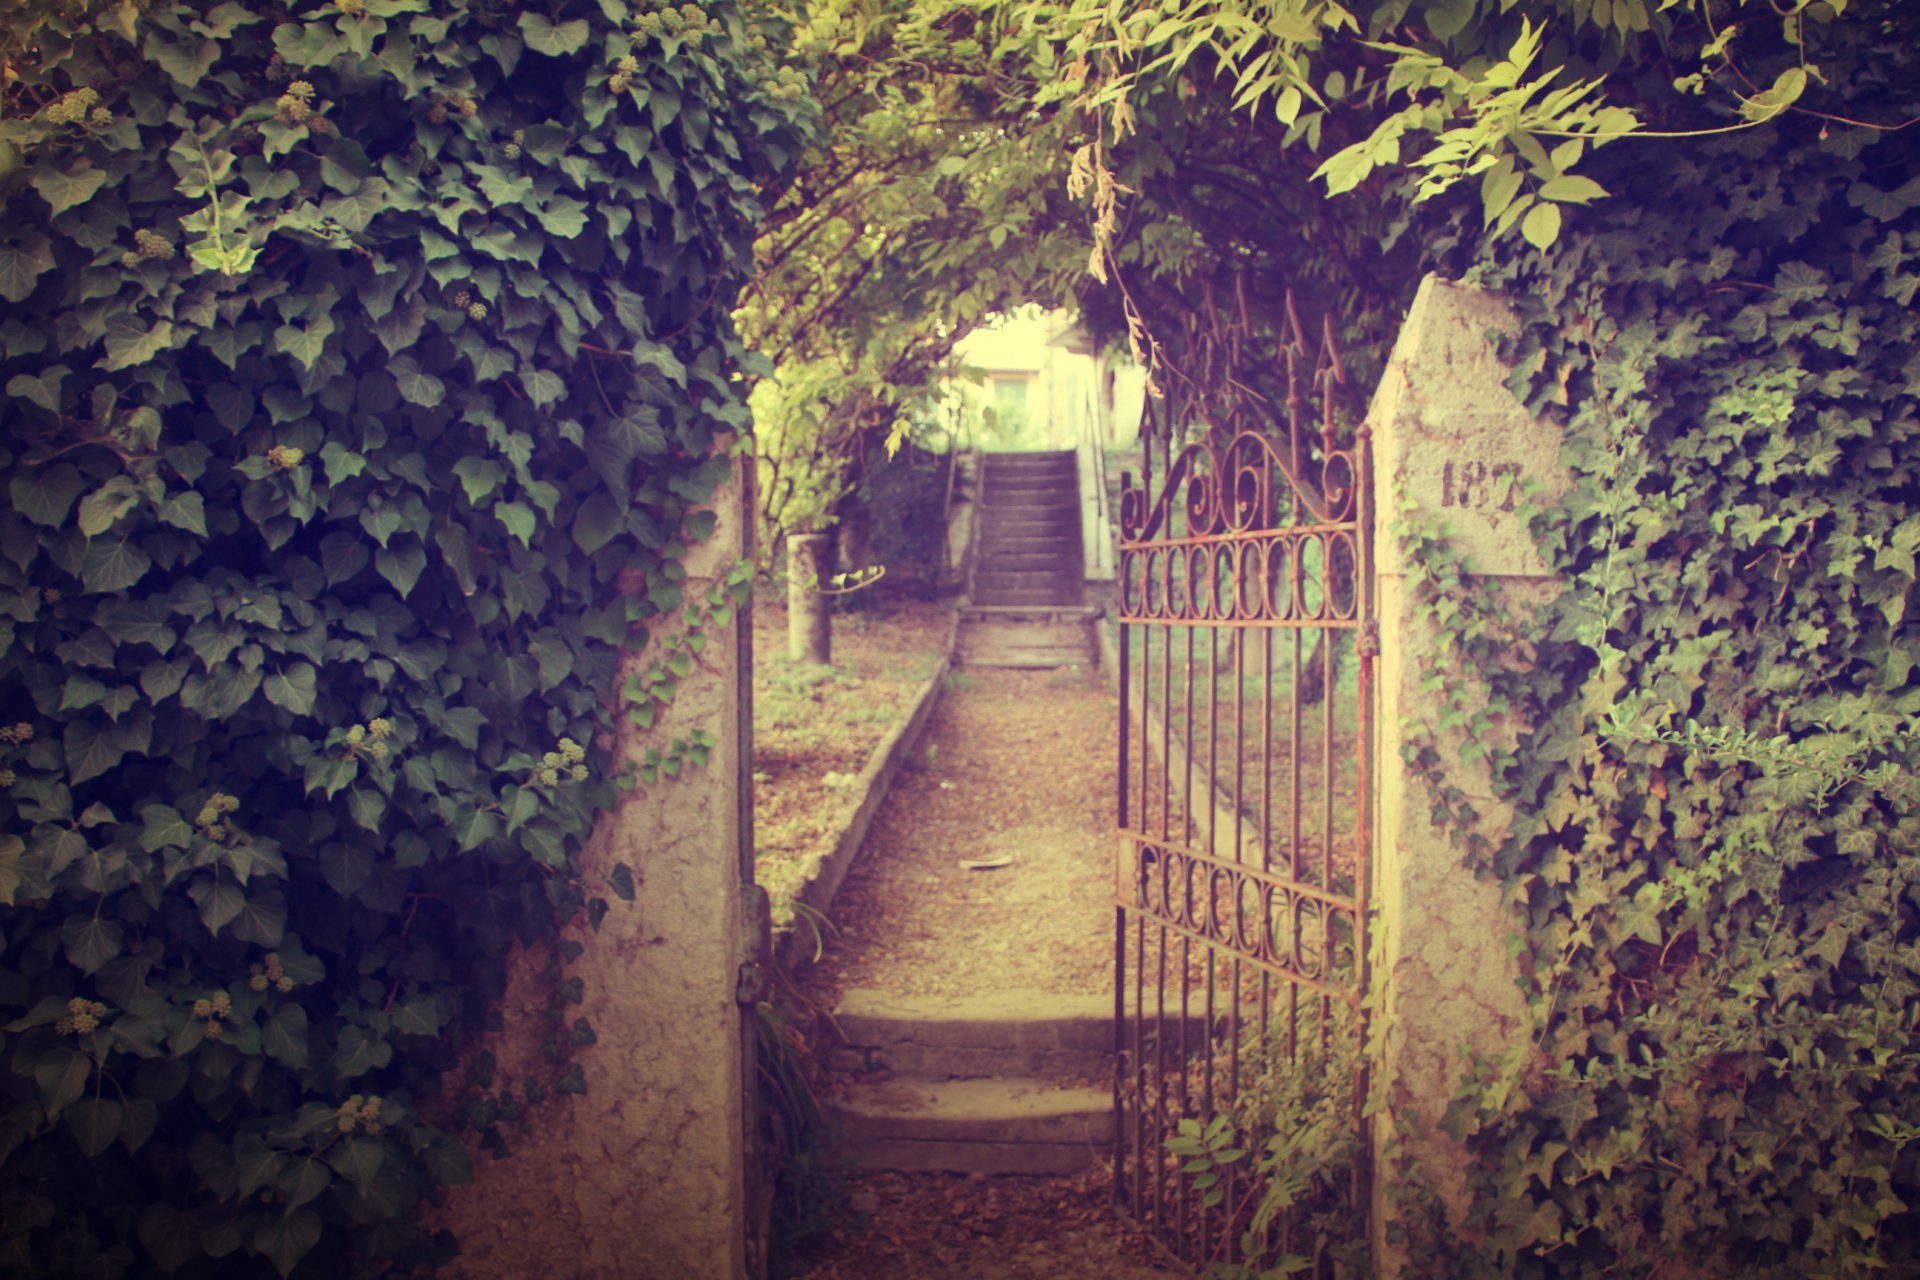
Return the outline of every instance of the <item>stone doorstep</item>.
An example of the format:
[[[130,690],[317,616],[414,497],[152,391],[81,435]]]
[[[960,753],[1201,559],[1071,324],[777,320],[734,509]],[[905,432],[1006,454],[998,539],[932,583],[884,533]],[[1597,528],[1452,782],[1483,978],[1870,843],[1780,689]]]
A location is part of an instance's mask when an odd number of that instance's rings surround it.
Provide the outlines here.
[[[1047,1076],[1104,1077],[1112,1068],[1113,1031],[1111,994],[1073,997],[1026,991],[969,997],[894,997],[857,987],[844,993],[832,1023],[839,1041],[828,1053],[828,1068],[843,1071],[883,1071],[922,1079]],[[1202,1042],[1206,1023],[1204,1011],[1189,1009],[1186,1032],[1191,1043]],[[1171,1011],[1164,1035],[1179,1034],[1179,1014]],[[1150,1023],[1155,1001],[1147,1000]]]

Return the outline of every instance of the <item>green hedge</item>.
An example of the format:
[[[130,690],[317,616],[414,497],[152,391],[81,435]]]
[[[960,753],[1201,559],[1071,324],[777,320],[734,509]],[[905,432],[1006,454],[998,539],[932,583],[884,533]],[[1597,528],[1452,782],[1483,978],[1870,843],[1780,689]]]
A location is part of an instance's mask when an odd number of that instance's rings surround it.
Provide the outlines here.
[[[727,309],[751,244],[756,184],[788,165],[808,127],[796,87],[774,75],[761,36],[734,4],[644,12],[617,0],[520,5],[389,0],[211,5],[88,1],[15,8],[0,24],[9,73],[0,132],[0,378],[8,400],[0,473],[0,1020],[0,1264],[13,1274],[366,1275],[444,1256],[410,1221],[419,1197],[468,1175],[468,1154],[446,1127],[460,1099],[429,1100],[469,1031],[491,1018],[507,947],[634,889],[581,882],[576,855],[598,812],[616,801],[609,708],[617,661],[659,613],[726,616],[724,584],[686,583],[679,552],[713,527],[699,507],[728,473],[727,442],[749,423]],[[483,1122],[581,1079],[566,1057],[593,1033],[558,1008],[547,1081],[494,1082],[475,1110]]]

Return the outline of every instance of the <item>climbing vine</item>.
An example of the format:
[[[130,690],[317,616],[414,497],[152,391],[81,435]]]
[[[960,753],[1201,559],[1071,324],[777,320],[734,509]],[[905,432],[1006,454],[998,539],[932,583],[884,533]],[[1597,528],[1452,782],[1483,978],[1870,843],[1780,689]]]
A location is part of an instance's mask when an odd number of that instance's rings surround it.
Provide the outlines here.
[[[1499,881],[1517,914],[1532,1032],[1499,1058],[1476,1064],[1447,1121],[1474,1154],[1472,1221],[1414,1233],[1425,1274],[1547,1276],[1658,1272],[1682,1257],[1695,1274],[1766,1276],[1901,1274],[1920,1264],[1911,1096],[1920,1077],[1920,958],[1914,929],[1920,712],[1911,599],[1920,534],[1911,439],[1920,428],[1920,362],[1916,363],[1920,156],[1898,133],[1812,121],[1672,146],[1659,166],[1594,168],[1632,200],[1572,229],[1555,251],[1480,255],[1475,276],[1520,304],[1523,329],[1505,343],[1517,395],[1564,425],[1574,487],[1565,502],[1531,513],[1531,527],[1568,589],[1525,623],[1493,609],[1492,598],[1431,542],[1420,547],[1417,592],[1453,644],[1447,668],[1491,683],[1493,706],[1460,714],[1415,754],[1471,866]],[[1438,766],[1440,743],[1484,751],[1517,822],[1499,843],[1470,836],[1474,814]],[[1886,91],[1871,34],[1834,33],[1824,55],[1852,73],[1856,120],[1915,111]],[[1484,718],[1511,713],[1532,729],[1517,747]],[[1436,669],[1434,690],[1444,699],[1460,678]],[[1519,631],[1541,639],[1514,663]]]
[[[0,20],[5,82],[0,131],[0,377],[9,401],[0,490],[0,1093],[0,1257],[10,1274],[374,1274],[447,1256],[411,1222],[420,1197],[469,1173],[438,1079],[493,1007],[508,946],[637,893],[631,873],[585,884],[577,856],[597,814],[617,802],[610,703],[621,654],[646,645],[650,623],[687,610],[723,620],[741,583],[689,584],[681,553],[714,528],[704,504],[733,466],[726,443],[749,423],[727,309],[752,245],[755,183],[786,167],[805,139],[808,108],[775,73],[756,19],[734,5],[391,0],[206,5],[79,0],[15,8]],[[573,979],[557,982],[550,1079],[487,1095],[472,1117],[485,1129],[542,1092],[584,1088],[573,1053],[593,1040]],[[656,776],[705,754],[698,736],[663,749]]]

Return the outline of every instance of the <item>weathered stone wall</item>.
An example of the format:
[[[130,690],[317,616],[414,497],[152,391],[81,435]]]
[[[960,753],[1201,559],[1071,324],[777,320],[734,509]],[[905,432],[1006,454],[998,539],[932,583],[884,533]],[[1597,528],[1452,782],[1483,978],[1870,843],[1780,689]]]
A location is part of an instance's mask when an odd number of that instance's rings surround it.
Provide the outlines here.
[[[700,662],[649,731],[622,724],[622,752],[631,759],[702,727],[716,739],[707,765],[637,789],[601,821],[585,855],[585,875],[592,891],[614,902],[597,934],[582,921],[570,932],[587,949],[567,970],[583,980],[585,1003],[567,1014],[589,1018],[598,1042],[578,1052],[588,1091],[543,1105],[513,1141],[515,1154],[506,1161],[478,1160],[475,1184],[452,1192],[435,1222],[455,1231],[464,1255],[448,1274],[461,1278],[559,1276],[614,1280],[735,1280],[745,1274],[743,1023],[735,983],[750,940],[743,927],[742,678],[749,640],[744,609],[730,628],[712,628]],[[492,1046],[506,1075],[519,1075],[533,1066],[544,1023],[549,953],[535,949],[518,958],[505,1013],[507,1024]],[[720,527],[686,557],[690,599],[746,554],[747,512],[738,482],[716,498]],[[619,902],[606,887],[617,862],[634,869],[638,901]]]
[[[1495,884],[1474,878],[1452,834],[1432,824],[1427,784],[1403,762],[1402,745],[1436,731],[1441,709],[1420,688],[1440,642],[1435,625],[1418,617],[1407,581],[1408,554],[1395,526],[1434,527],[1471,572],[1486,577],[1516,618],[1558,592],[1516,509],[1522,501],[1553,502],[1566,490],[1558,430],[1535,420],[1504,386],[1507,371],[1494,356],[1488,334],[1513,322],[1494,297],[1429,277],[1420,289],[1368,414],[1374,438],[1376,607],[1380,633],[1375,948],[1387,1107],[1375,1125],[1374,1232],[1381,1276],[1408,1274],[1387,1241],[1399,1189],[1436,1194],[1454,1227],[1465,1216],[1464,1154],[1438,1125],[1472,1055],[1497,1056],[1528,1028],[1508,943],[1518,927]],[[1461,759],[1437,733],[1450,782],[1464,792],[1479,815],[1481,834],[1498,842],[1513,812],[1496,800],[1484,761]],[[1427,1229],[1403,1220],[1404,1230]]]

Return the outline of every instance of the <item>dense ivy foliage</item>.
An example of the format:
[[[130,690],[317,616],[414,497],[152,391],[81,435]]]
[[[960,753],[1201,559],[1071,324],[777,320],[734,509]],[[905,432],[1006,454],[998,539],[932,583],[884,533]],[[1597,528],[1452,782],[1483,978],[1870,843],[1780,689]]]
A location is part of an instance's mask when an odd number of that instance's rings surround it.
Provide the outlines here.
[[[1522,818],[1503,847],[1474,851],[1473,864],[1498,876],[1526,927],[1521,959],[1535,1016],[1534,1037],[1480,1070],[1450,1117],[1482,1158],[1474,1177],[1490,1249],[1443,1248],[1451,1275],[1659,1274],[1683,1258],[1689,1274],[1792,1277],[1908,1274],[1920,1268],[1920,1113],[1919,787],[1920,621],[1912,599],[1920,541],[1920,215],[1920,146],[1906,135],[1802,117],[1726,138],[1666,144],[1655,157],[1611,156],[1593,171],[1625,198],[1575,225],[1556,252],[1495,259],[1479,274],[1524,307],[1514,389],[1566,422],[1574,494],[1534,524],[1572,589],[1528,630],[1549,636],[1531,673],[1497,680],[1498,696],[1538,729],[1501,767]],[[1914,10],[1886,5],[1820,47],[1849,119],[1892,125],[1920,114]],[[1462,628],[1468,663],[1507,651],[1510,621],[1486,617]]]
[[[617,800],[607,709],[619,659],[657,614],[726,615],[725,584],[687,583],[678,556],[713,520],[697,508],[729,472],[728,441],[749,423],[728,309],[752,243],[757,184],[789,165],[805,139],[806,103],[772,74],[765,40],[734,5],[650,10],[615,0],[171,4],[88,0],[14,8],[0,23],[7,78],[0,134],[0,380],[7,394],[0,472],[0,1018],[6,1021],[0,1081],[0,1262],[11,1275],[375,1274],[443,1253],[410,1222],[419,1198],[469,1169],[437,1080],[499,990],[506,947],[635,888],[581,883],[576,855],[598,812]],[[592,1032],[557,1009],[551,1081],[509,1082],[520,1092],[580,1086],[564,1057]]]

